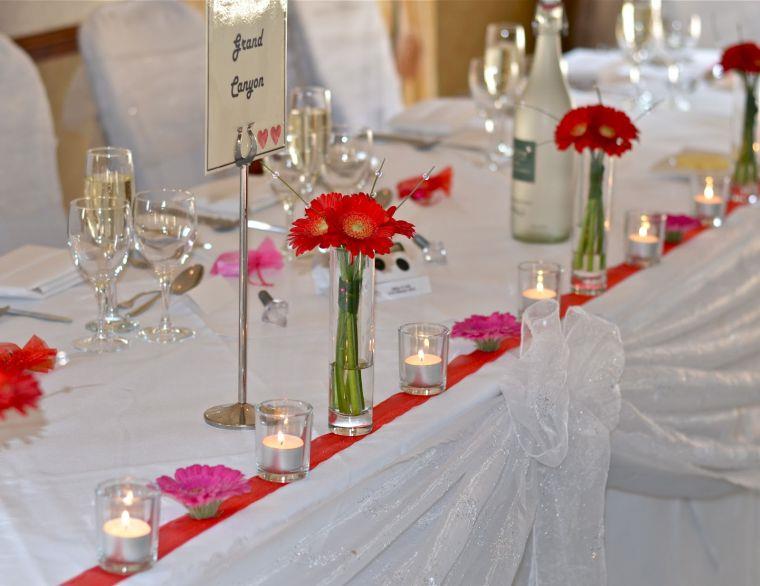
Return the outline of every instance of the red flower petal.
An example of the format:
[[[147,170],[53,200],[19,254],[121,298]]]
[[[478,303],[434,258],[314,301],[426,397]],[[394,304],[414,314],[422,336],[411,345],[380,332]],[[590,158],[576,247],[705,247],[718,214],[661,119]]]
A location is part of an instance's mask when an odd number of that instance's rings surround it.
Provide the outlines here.
[[[760,46],[753,42],[746,42],[730,46],[724,50],[721,60],[721,66],[726,71],[734,70],[745,73],[760,73]]]
[[[25,414],[28,409],[37,407],[38,401],[42,394],[34,376],[30,374],[19,372],[4,372],[0,371],[0,419],[4,417],[4,412],[13,408],[20,413]]]
[[[620,155],[632,148],[632,141],[638,139],[638,130],[627,115],[619,110],[599,104],[574,109],[568,112],[557,125],[555,132],[555,142],[558,149],[565,150],[571,146],[579,153],[586,149],[597,150],[602,150],[611,156]]]

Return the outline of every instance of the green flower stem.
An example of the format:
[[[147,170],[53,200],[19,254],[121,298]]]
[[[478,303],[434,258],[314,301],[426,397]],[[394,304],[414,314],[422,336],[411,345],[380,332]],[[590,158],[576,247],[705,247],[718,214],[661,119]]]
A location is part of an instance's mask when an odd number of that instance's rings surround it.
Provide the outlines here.
[[[339,250],[338,255],[340,269],[338,299],[338,320],[336,336],[336,346],[333,379],[333,403],[341,413],[349,415],[360,415],[365,408],[359,351],[358,317],[363,280],[362,273],[365,260],[361,255],[350,260],[347,251]]]
[[[604,176],[604,154],[599,151],[591,153],[588,194],[582,222],[580,235],[573,258],[573,269],[591,272],[606,269],[605,238],[605,215],[602,184]]]
[[[740,186],[758,183],[758,166],[754,147],[756,123],[758,111],[757,98],[757,75],[749,76],[742,72],[746,97],[745,103],[742,136],[742,141],[732,179],[733,183]]]

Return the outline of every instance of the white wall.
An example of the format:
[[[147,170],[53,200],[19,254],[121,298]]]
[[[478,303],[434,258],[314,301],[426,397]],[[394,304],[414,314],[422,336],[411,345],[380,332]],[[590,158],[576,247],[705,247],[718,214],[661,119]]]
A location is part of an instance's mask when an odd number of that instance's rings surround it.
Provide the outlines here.
[[[109,0],[0,0],[0,32],[4,33],[11,37],[16,37],[39,33],[47,31],[79,24],[89,12],[93,10],[100,3]]]

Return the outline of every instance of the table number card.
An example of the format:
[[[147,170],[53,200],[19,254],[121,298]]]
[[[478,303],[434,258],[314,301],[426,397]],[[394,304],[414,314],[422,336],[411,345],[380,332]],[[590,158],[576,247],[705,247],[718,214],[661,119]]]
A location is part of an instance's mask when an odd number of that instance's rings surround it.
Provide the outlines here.
[[[257,144],[257,159],[285,146],[286,42],[287,0],[207,0],[206,55],[206,143],[205,156],[206,174],[218,171],[234,164],[234,146],[238,128],[253,123],[253,134]]]

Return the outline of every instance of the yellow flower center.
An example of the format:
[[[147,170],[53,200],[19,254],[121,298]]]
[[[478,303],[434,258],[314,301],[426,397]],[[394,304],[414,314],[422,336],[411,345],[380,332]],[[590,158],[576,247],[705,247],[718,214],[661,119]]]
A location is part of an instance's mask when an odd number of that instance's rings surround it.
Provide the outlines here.
[[[324,217],[319,217],[312,222],[309,228],[309,231],[312,236],[320,236],[324,234],[328,231],[328,225]]]
[[[579,137],[581,136],[586,132],[587,128],[587,124],[583,123],[581,123],[572,128],[570,132],[571,135],[575,137]]]
[[[353,213],[347,215],[343,221],[343,230],[348,236],[357,239],[364,239],[372,236],[375,230],[375,226],[371,219],[363,214]]]
[[[603,137],[607,138],[611,138],[615,137],[616,133],[614,129],[611,127],[604,125],[600,127],[599,132]]]

